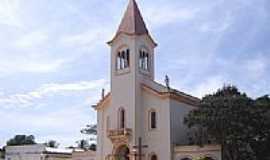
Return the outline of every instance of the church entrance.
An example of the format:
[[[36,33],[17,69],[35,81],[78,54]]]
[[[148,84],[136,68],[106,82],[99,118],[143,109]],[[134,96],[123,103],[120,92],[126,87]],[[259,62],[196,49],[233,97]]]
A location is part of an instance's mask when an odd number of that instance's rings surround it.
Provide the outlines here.
[[[129,160],[130,159],[129,156],[130,152],[129,148],[125,145],[122,146],[121,146],[117,149],[116,153],[116,157],[115,160]]]

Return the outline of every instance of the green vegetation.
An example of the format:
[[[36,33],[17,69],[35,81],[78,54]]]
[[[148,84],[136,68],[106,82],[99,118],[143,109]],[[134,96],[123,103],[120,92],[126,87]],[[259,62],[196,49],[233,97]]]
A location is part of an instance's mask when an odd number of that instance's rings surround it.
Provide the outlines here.
[[[75,143],[77,143],[77,147],[81,149],[88,150],[90,146],[88,141],[86,140],[80,140]]]
[[[48,147],[54,148],[58,148],[60,144],[58,143],[56,142],[58,141],[52,140],[49,141],[44,144]]]
[[[7,141],[7,146],[11,146],[24,145],[29,145],[36,144],[35,139],[36,138],[32,135],[26,136],[28,135],[16,135],[15,137]]]
[[[0,149],[0,158],[5,159],[5,147],[1,148]]]
[[[85,134],[90,136],[90,139],[88,140],[81,140],[77,142],[79,148],[92,150],[95,151],[96,151],[96,145],[97,144],[93,143],[89,145],[89,142],[92,141],[96,141],[96,138],[95,138],[97,134],[97,125],[95,124],[93,125],[88,125],[80,131],[83,134]]]
[[[249,97],[244,93],[239,92],[237,88],[233,86],[226,86],[213,94],[204,96],[197,110],[191,111],[185,119],[186,125],[198,132],[197,135],[202,135],[197,137],[197,142],[201,142],[201,146],[206,142],[210,142],[220,144],[222,144],[222,156],[224,160],[265,160],[269,157],[269,152],[266,151],[270,146],[270,100],[268,96],[264,96],[256,99],[255,100]]]

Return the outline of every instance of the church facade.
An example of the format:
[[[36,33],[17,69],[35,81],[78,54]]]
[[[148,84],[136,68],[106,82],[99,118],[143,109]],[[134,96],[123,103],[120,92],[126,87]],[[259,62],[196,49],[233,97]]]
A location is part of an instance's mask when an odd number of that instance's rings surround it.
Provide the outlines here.
[[[135,0],[130,0],[127,9],[116,34],[108,44],[111,48],[111,91],[106,95],[103,94],[102,98],[95,107],[97,114],[98,132],[96,160],[133,160],[137,159],[142,160],[190,160],[201,157],[208,157],[209,159],[220,160],[220,146],[216,145],[210,145],[202,148],[197,146],[189,146],[189,138],[190,130],[183,124],[184,116],[197,107],[199,100],[198,98],[170,88],[168,78],[165,86],[154,81],[155,71],[154,65],[155,61],[155,49],[158,45],[151,36],[146,26],[139,9]]]

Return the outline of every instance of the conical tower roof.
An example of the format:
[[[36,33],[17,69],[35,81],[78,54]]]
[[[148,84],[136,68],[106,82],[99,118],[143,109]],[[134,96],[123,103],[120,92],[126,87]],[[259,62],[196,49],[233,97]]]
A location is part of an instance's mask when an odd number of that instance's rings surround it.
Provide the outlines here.
[[[139,34],[137,35],[144,34],[148,34],[148,29],[147,29],[141,14],[137,4],[135,1],[136,0],[130,0],[126,11],[124,16],[118,29],[117,33],[122,32],[130,34]]]
[[[151,37],[149,33],[147,28],[140,11],[137,4],[135,0],[129,0],[129,3],[126,11],[117,31],[115,36],[112,41],[108,42],[110,43],[121,33],[123,33],[131,35],[141,35],[145,34],[149,36],[150,38],[154,43],[156,46],[156,44]]]

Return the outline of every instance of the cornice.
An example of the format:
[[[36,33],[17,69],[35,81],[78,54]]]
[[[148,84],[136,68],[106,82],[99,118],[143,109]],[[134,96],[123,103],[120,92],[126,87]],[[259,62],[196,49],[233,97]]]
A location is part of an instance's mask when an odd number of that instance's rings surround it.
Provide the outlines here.
[[[183,93],[183,92],[178,91],[173,89],[169,89],[166,91],[162,92],[155,89],[145,84],[141,84],[143,90],[147,91],[147,92],[155,95],[163,99],[172,99],[182,103],[184,103],[192,106],[197,107],[200,101],[201,100],[197,98]]]

